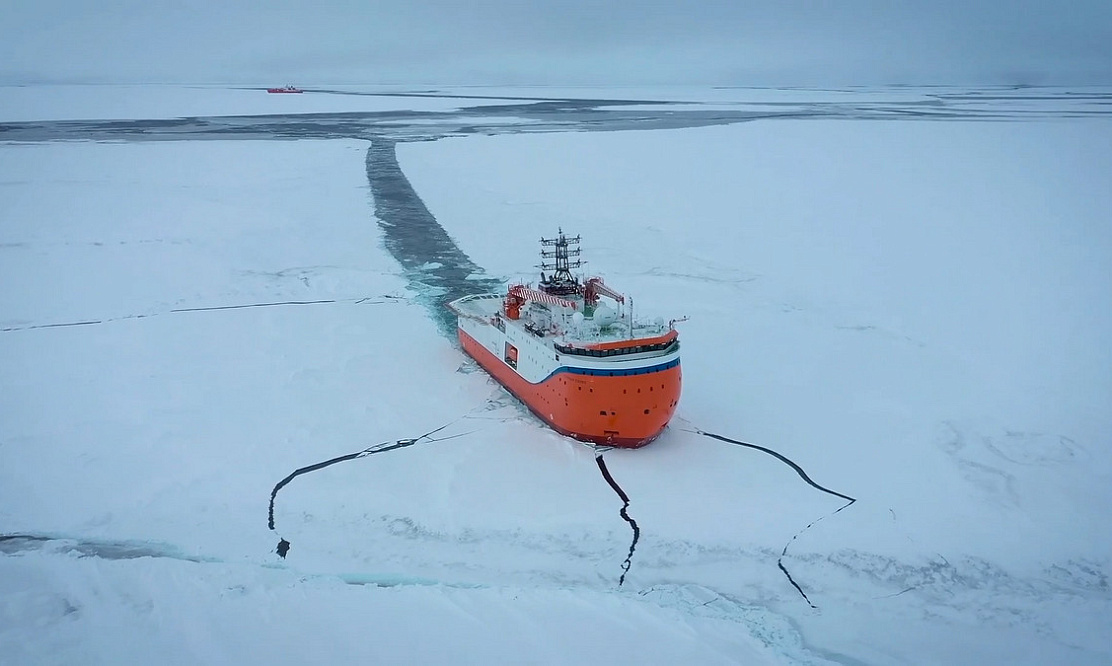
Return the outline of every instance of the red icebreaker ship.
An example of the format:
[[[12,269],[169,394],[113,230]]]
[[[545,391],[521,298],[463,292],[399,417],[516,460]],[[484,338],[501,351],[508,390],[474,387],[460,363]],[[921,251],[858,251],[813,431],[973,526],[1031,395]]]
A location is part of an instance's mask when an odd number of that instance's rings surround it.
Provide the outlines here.
[[[595,277],[582,282],[569,271],[579,266],[579,237],[568,238],[561,231],[556,239],[542,239],[541,280],[537,288],[520,284],[511,286],[504,294],[477,294],[457,299],[448,305],[458,316],[458,337],[465,352],[549,426],[564,435],[603,446],[635,448],[649,443],[661,433],[675,412],[680,396],[681,378],[678,335],[673,323],[634,321],[628,300]]]

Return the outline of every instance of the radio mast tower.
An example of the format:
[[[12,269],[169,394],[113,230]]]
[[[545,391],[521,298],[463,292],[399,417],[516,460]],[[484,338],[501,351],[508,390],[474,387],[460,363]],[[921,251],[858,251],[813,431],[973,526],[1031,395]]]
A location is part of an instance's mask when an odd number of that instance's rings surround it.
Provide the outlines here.
[[[540,289],[549,294],[559,296],[577,295],[581,291],[578,280],[571,273],[571,269],[581,267],[582,263],[579,258],[581,252],[579,235],[569,238],[559,229],[557,238],[549,239],[541,238],[541,254],[542,262],[538,267],[541,271]],[[545,271],[550,271],[549,275],[545,276]]]

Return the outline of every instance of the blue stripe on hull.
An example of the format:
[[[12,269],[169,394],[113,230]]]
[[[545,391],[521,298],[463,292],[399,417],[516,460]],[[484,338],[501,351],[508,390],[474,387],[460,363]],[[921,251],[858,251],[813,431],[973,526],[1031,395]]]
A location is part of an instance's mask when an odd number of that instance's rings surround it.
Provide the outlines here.
[[[680,364],[680,358],[657,365],[637,368],[612,370],[566,366],[559,367],[539,383],[543,383],[560,373],[567,373],[591,376],[625,376],[649,374],[670,369]]]

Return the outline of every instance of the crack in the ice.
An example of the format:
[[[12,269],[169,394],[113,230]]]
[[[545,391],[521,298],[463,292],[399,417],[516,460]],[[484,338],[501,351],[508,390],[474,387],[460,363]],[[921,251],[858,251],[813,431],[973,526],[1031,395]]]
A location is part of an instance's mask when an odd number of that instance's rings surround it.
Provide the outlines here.
[[[846,504],[829,514],[819,517],[794,535],[785,545],[777,561],[778,567],[811,608],[818,609],[811,601],[802,588],[791,575],[783,562],[789,547],[797,538],[813,526],[827,517],[835,515],[855,503],[857,499],[825,487],[814,481],[798,464],[774,450],[761,446],[744,442],[695,428],[683,430],[725,442],[757,450],[772,456],[789,466],[809,485],[822,492],[847,500]]]
[[[23,326],[21,327],[7,327],[0,330],[0,332],[6,332],[27,330],[51,328],[73,327],[94,325],[104,323],[111,320],[88,320],[84,321],[44,324]],[[125,318],[138,318],[146,315],[130,316]]]
[[[922,99],[908,100],[885,95],[883,103],[863,103],[858,97],[835,101],[812,96],[819,91],[810,90],[808,99],[785,100],[763,99],[760,109],[707,107],[703,102],[689,101],[690,108],[674,107],[650,110],[643,105],[674,104],[678,101],[545,98],[522,96],[507,97],[508,103],[492,103],[435,111],[401,110],[294,114],[286,113],[119,120],[37,120],[0,123],[0,131],[8,141],[29,142],[70,141],[193,141],[211,139],[361,139],[389,136],[396,140],[427,140],[478,133],[493,135],[588,131],[660,130],[703,127],[762,120],[898,120],[947,122],[967,120],[1004,121],[1019,119],[1107,117],[1111,112],[1105,96],[1047,95],[1039,98],[1039,108],[1020,106],[1033,98],[997,95],[944,97],[931,94]],[[438,92],[390,92],[391,96],[473,99],[493,99],[485,96],[460,95]],[[361,92],[321,90],[318,94],[369,94]],[[974,99],[988,106],[974,107],[968,103]],[[872,92],[853,91],[855,95],[872,96]],[[776,95],[776,88],[764,91]]]
[[[170,313],[213,311],[277,306],[290,305],[309,305],[333,303],[337,303],[337,299],[321,299],[323,300],[301,301],[288,301],[235,305],[186,308],[171,309]]]
[[[896,597],[918,588],[918,586],[910,586],[896,593],[891,594],[872,598],[875,600],[888,599]]]
[[[640,534],[639,526],[633,518],[629,516],[627,511],[630,501],[623,489],[619,486],[610,473],[601,453],[595,456],[596,462],[604,478],[624,503],[620,511],[620,516],[630,525],[633,535],[627,556],[622,565],[623,572],[619,580],[619,588],[624,584],[624,580],[630,569],[632,559]]]
[[[802,479],[813,487],[821,491],[846,500],[852,503],[856,501],[856,499],[832,490],[820,485],[811,479],[803,469],[796,463],[779,453],[771,449],[764,447],[736,440],[712,433],[706,432],[697,428],[687,431],[722,441],[758,450],[773,456],[793,468]]]
[[[356,305],[365,304],[375,304],[398,303],[401,299],[394,296],[385,295],[378,297],[385,300],[372,300],[373,297],[365,297],[338,299],[327,299],[307,301],[286,301],[185,308],[172,309],[165,312],[158,312],[143,314],[134,314],[102,319],[18,326],[12,326],[0,328],[0,332],[10,332],[54,328],[85,326],[101,324],[134,319],[140,319],[169,314],[229,310],[284,306],[351,303]]]
[[[424,440],[431,442],[444,440],[465,435],[471,433],[462,433],[439,439],[431,437],[457,421],[452,421],[424,434],[419,437],[410,439],[401,439],[394,442],[384,442],[353,453],[344,455],[297,469],[279,482],[271,492],[268,513],[268,528],[275,532],[274,507],[277,493],[294,479],[300,475],[326,468],[332,465],[361,458],[378,453],[382,453],[408,447]],[[290,542],[281,537],[276,552],[284,559],[290,548]]]

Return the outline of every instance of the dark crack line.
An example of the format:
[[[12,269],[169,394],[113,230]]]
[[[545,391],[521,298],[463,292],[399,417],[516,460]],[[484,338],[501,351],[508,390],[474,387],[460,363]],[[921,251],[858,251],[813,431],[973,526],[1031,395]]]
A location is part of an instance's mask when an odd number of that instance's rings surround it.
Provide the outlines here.
[[[799,593],[802,597],[812,609],[817,609],[817,607],[809,598],[798,583],[794,579],[783,563],[784,552],[786,554],[786,547],[777,561],[777,566],[784,574],[790,583]]]
[[[622,565],[623,572],[619,580],[619,588],[624,584],[624,580],[631,567],[631,562],[640,534],[638,523],[628,515],[627,510],[630,503],[629,498],[610,473],[604,461],[602,454],[598,454],[595,459],[603,477],[623,502],[623,506],[620,510],[620,515],[631,527],[633,535],[628,554]]]
[[[760,446],[732,439],[716,434],[703,431],[699,429],[689,430],[688,431],[730,443],[758,450],[768,454],[776,458],[794,469],[803,480],[813,487],[823,492],[846,500],[852,503],[856,501],[856,499],[829,489],[813,481],[799,465],[776,451]]]
[[[744,442],[695,428],[683,430],[725,442],[761,451],[774,457],[792,468],[809,485],[822,492],[847,500],[847,503],[831,513],[817,518],[793,536],[785,545],[777,561],[777,566],[812,609],[818,609],[791,575],[783,562],[789,547],[797,538],[816,524],[827,517],[835,515],[855,503],[857,499],[837,492],[816,483],[798,464],[772,449]]]
[[[274,517],[274,506],[277,493],[295,478],[301,475],[326,468],[332,465],[369,456],[412,446],[424,440],[431,442],[451,439],[459,435],[438,439],[431,436],[451,425],[453,421],[416,438],[410,439],[401,439],[394,442],[386,442],[372,446],[357,452],[344,455],[297,469],[279,482],[271,492],[268,511],[268,528],[272,531],[276,531]],[[290,541],[280,537],[280,541],[277,548],[277,553],[284,559],[290,547]]]
[[[226,310],[292,305],[307,305],[336,303],[341,301],[334,299],[326,299],[322,300],[302,301],[291,301],[260,303],[236,305],[185,308],[171,309],[170,313],[194,312]]]
[[[55,328],[96,325],[132,319],[140,319],[152,317],[162,314],[170,314],[215,311],[284,306],[350,303],[358,305],[363,304],[375,305],[379,304],[396,303],[402,300],[395,297],[384,296],[382,300],[374,300],[370,297],[339,299],[330,299],[306,301],[287,301],[186,308],[177,308],[161,313],[137,314],[103,319],[72,322],[41,324],[0,328],[0,332],[8,332]]]
[[[817,607],[809,598],[791,575],[783,563],[783,559],[787,556],[787,552],[790,545],[801,535],[819,522],[830,516],[835,515],[852,504],[857,500],[851,500],[830,514],[822,516],[814,520],[794,535],[785,545],[777,561],[777,566],[785,575],[789,581],[798,591],[811,608],[817,609]]]
[[[104,320],[90,320],[86,321],[32,325],[21,327],[9,327],[0,329],[0,332],[20,331],[25,330],[84,326],[94,325],[104,323]]]
[[[911,586],[904,589],[899,592],[887,595],[877,597],[873,597],[873,600],[878,600],[894,598],[913,590],[918,589],[919,585],[914,585],[916,586]]]

